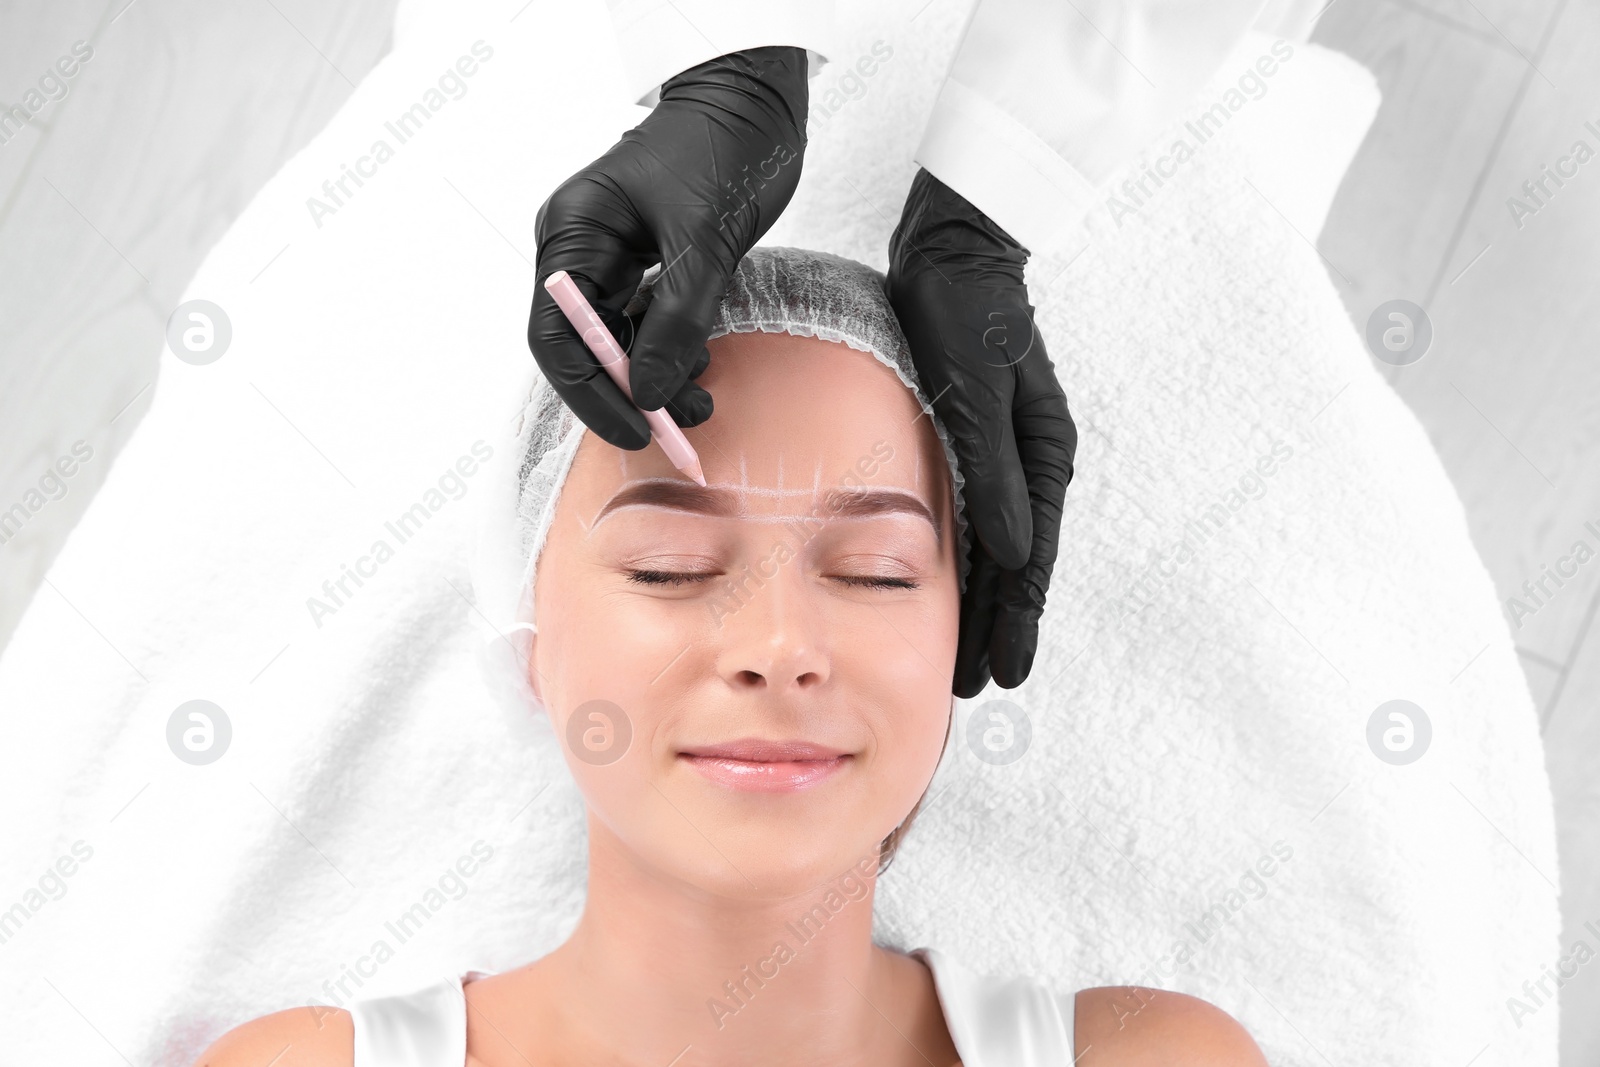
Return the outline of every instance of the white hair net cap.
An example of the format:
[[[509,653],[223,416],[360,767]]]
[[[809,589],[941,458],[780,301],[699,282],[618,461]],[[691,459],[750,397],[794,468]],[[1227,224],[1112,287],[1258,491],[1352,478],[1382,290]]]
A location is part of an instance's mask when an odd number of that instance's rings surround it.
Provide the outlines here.
[[[518,720],[528,720],[535,732],[549,732],[545,716],[527,714],[542,709],[527,679],[534,624],[534,592],[538,562],[565,478],[586,430],[530,359],[527,385],[507,430],[495,438],[471,574],[484,638],[480,656],[489,687]],[[776,246],[753,248],[735,269],[710,337],[758,331],[816,337],[868,353],[895,372],[928,415],[941,442],[953,478],[959,578],[964,591],[968,567],[969,531],[963,515],[963,479],[945,427],[933,412],[918,379],[906,340],[889,302],[883,275],[861,263],[820,251]],[[638,315],[649,305],[657,268],[646,275],[624,314]]]

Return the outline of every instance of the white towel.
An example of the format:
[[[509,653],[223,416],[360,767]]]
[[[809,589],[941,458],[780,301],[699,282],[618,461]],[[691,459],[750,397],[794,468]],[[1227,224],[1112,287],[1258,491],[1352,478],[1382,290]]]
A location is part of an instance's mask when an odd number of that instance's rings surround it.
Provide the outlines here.
[[[228,1027],[278,1008],[414,988],[467,964],[507,969],[553,949],[576,921],[584,887],[581,803],[557,757],[519,744],[477,677],[467,569],[475,454],[523,364],[535,212],[549,190],[643,115],[624,103],[600,5],[574,5],[570,36],[553,33],[550,8],[481,3],[432,8],[313,143],[275,175],[206,262],[188,294],[223,306],[233,325],[231,349],[206,367],[165,358],[151,408],[26,614],[0,665],[0,800],[9,822],[0,869],[0,1043],[17,1061],[184,1064]],[[950,753],[877,901],[880,941],[938,946],[978,971],[1031,973],[1066,989],[1134,981],[1200,994],[1241,1018],[1275,1064],[1555,1064],[1556,1006],[1507,1007],[1557,959],[1555,831],[1532,703],[1455,493],[1418,422],[1372,367],[1310,241],[1376,99],[1366,72],[1323,50],[1300,44],[1259,99],[1205,143],[1122,225],[1097,211],[1094,248],[1037,250],[1029,286],[1083,435],[1040,652],[1028,684],[961,703]],[[883,268],[885,244],[912,176],[915,138],[966,11],[954,0],[916,11],[852,5],[839,64],[819,76],[801,192],[766,241],[824,248]],[[973,710],[1002,697],[1027,710],[1033,747],[1008,767],[980,763],[961,740]],[[1392,698],[1414,700],[1432,718],[1432,748],[1409,767],[1380,762],[1365,740],[1369,715]],[[232,725],[228,751],[209,766],[182,763],[167,746],[169,718],[196,698],[220,705]],[[894,53],[849,97],[829,94],[849,61],[882,39]],[[1209,513],[1219,521],[1182,566],[1160,564]]]

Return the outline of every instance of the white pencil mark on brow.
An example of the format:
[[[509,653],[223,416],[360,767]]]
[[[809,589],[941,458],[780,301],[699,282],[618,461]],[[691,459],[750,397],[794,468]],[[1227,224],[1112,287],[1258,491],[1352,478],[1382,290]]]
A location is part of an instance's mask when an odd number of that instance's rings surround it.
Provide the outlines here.
[[[732,483],[708,482],[708,488],[729,489],[743,496],[769,499],[814,496],[816,491],[809,489],[788,489],[743,485]]]
[[[749,512],[746,503],[754,487],[725,485],[702,487],[682,479],[656,477],[642,479],[622,487],[597,513],[591,528],[596,528],[610,512],[637,507],[662,508],[751,522],[787,524],[808,519],[840,519],[865,518],[891,513],[908,513],[925,518],[942,544],[943,526],[928,506],[914,493],[895,487],[850,490],[831,489],[822,507],[813,509],[809,515],[756,515]],[[799,495],[798,490],[761,490]]]

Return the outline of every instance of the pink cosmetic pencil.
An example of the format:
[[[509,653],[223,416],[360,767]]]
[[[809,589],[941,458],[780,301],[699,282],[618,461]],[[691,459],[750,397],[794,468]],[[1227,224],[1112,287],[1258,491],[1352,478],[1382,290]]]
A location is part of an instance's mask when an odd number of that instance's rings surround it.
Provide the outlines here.
[[[546,279],[545,286],[594,356],[627,398],[632,401],[628,357],[565,270],[557,270]],[[651,430],[653,438],[673,465],[701,486],[707,485],[696,451],[664,407],[651,411],[641,411]]]

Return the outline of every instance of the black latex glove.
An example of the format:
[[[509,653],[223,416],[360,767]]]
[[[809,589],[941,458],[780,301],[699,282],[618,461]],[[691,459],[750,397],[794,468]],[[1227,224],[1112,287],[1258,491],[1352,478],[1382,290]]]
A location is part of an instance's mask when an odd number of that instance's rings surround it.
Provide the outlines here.
[[[963,699],[976,695],[992,676],[1001,687],[1014,688],[1027,678],[1037,648],[1038,628],[1056,555],[1065,490],[1073,475],[1077,433],[1063,391],[1034,322],[1023,272],[1029,253],[971,203],[922,169],[915,179],[889,248],[889,297],[905,333],[925,392],[950,434],[963,475],[966,517],[975,532],[968,583],[963,598],[953,691]]]
[[[633,401],[648,411],[664,406],[680,426],[699,425],[712,415],[712,396],[693,382],[709,361],[706,343],[728,283],[740,260],[772,225],[791,198],[800,177],[809,99],[806,49],[778,45],[729,53],[667,80],[652,113],[600,157],[557,188],[537,213],[537,278],[528,331],[529,346],[542,371],[571,410],[591,430],[616,447],[638,450],[651,443],[647,423],[588,351],[542,283],[557,270],[566,270],[630,355]],[[621,315],[647,267],[663,264],[649,306],[637,322]]]

